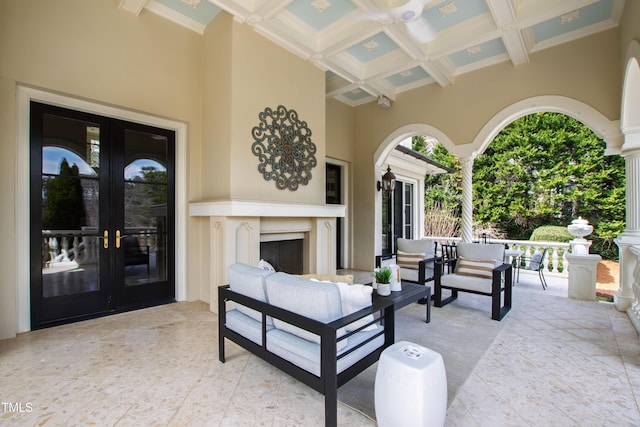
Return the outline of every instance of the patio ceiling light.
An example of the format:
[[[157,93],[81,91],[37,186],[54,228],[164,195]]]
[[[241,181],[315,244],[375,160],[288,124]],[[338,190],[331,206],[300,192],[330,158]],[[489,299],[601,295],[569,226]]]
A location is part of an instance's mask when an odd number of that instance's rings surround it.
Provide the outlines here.
[[[382,177],[382,181],[377,181],[377,191],[384,190],[384,192],[389,193],[393,192],[395,185],[396,179],[395,175],[391,171],[390,166],[388,166],[387,171]]]

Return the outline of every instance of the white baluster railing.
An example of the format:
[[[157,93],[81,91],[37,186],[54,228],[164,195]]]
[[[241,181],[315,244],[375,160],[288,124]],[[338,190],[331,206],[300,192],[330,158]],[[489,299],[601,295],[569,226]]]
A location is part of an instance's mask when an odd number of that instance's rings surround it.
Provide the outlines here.
[[[547,251],[543,263],[546,269],[545,271],[557,276],[568,277],[568,261],[565,255],[570,252],[570,243],[549,242],[522,240],[496,239],[488,238],[487,243],[499,243],[509,247],[509,249],[523,250],[523,257],[530,258],[535,251],[543,251],[546,247]],[[454,244],[462,240],[458,237],[427,236],[426,238],[437,241],[439,247],[443,244]]]

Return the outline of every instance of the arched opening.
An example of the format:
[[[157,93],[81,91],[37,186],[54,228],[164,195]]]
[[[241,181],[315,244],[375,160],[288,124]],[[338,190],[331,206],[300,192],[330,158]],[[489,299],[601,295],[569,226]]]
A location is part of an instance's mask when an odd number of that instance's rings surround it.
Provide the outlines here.
[[[634,41],[629,50],[629,57],[626,70],[622,98],[621,125],[622,131],[626,134],[635,130],[637,133],[640,128],[640,43]]]
[[[371,187],[375,193],[375,207],[374,211],[375,219],[375,254],[384,254],[393,252],[395,239],[399,237],[403,237],[416,239],[424,236],[424,176],[429,167],[424,164],[425,159],[418,159],[406,150],[395,148],[401,145],[406,147],[413,136],[422,135],[433,138],[447,147],[452,147],[453,143],[446,135],[434,127],[423,124],[411,124],[398,129],[386,137],[374,154],[374,181]],[[390,167],[396,178],[393,194],[377,190],[378,184]]]

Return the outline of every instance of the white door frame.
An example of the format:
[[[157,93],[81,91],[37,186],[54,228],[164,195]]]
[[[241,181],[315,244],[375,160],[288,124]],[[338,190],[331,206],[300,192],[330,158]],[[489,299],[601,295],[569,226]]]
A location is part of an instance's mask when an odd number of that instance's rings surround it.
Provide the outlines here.
[[[16,297],[17,333],[25,332],[31,330],[30,295],[29,253],[30,217],[29,192],[30,171],[29,162],[30,132],[30,102],[35,101],[71,109],[175,131],[176,135],[176,177],[175,187],[176,191],[175,232],[176,251],[175,268],[175,290],[176,300],[181,301],[186,299],[186,247],[187,191],[186,187],[187,127],[185,123],[79,99],[24,86],[17,86],[17,120],[18,118],[16,157],[16,189],[15,196],[16,238],[15,247],[17,251]]]

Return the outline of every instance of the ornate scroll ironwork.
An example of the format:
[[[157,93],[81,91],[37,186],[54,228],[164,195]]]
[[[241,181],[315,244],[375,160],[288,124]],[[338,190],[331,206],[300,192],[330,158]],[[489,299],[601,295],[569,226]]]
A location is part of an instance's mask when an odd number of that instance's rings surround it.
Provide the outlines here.
[[[268,107],[259,114],[259,124],[252,129],[252,135],[254,139],[252,146],[252,153],[259,158],[258,170],[267,181],[274,180],[278,189],[289,189],[293,191],[297,190],[299,185],[307,185],[312,177],[311,170],[318,164],[315,156],[316,146],[311,140],[311,131],[307,126],[307,122],[298,120],[298,113],[294,110],[289,110],[280,104],[275,111]]]

